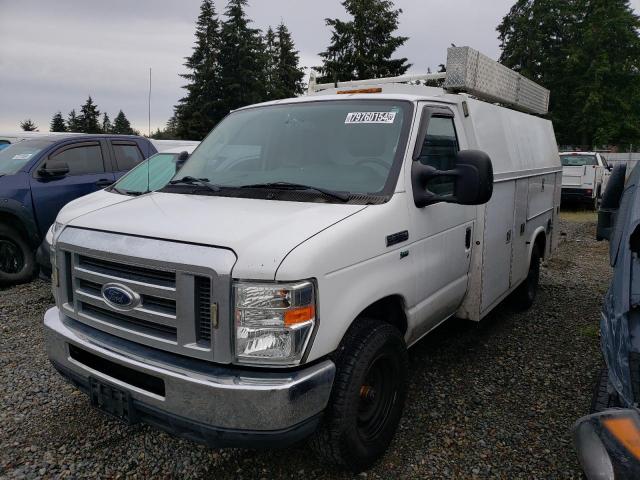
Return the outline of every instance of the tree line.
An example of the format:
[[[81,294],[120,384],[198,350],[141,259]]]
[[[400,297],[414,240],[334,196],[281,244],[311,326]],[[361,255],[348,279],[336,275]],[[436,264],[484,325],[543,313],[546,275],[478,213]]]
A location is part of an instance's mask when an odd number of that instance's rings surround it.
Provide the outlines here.
[[[640,19],[633,11],[628,0],[518,0],[497,28],[502,51],[501,62],[551,90],[550,117],[553,121],[558,142],[565,145],[580,145],[590,148],[595,146],[640,144]]]
[[[91,96],[89,96],[85,103],[81,106],[78,114],[74,108],[69,113],[65,119],[60,111],[56,112],[52,117],[49,128],[49,132],[65,132],[95,134],[108,134],[139,135],[139,132],[132,128],[130,123],[123,111],[120,110],[112,122],[106,111],[101,114]],[[38,131],[38,126],[30,119],[26,119],[19,124],[23,131]]]
[[[640,19],[633,11],[628,0],[517,0],[497,28],[502,63],[551,90],[550,117],[553,121],[559,144],[592,145],[640,144]],[[151,137],[160,138],[202,139],[229,111],[258,102],[297,96],[303,94],[305,73],[291,34],[284,22],[263,32],[253,26],[246,12],[247,0],[229,0],[222,16],[217,14],[212,0],[203,0],[195,26],[195,42],[191,55],[185,58],[184,95],[174,107],[174,113],[163,130],[158,129]],[[411,66],[407,58],[396,58],[395,53],[409,38],[397,34],[402,9],[396,9],[392,0],[342,0],[348,19],[326,18],[325,23],[331,31],[330,44],[320,54],[322,65],[312,67],[318,74],[320,83],[403,75]],[[121,111],[111,127],[107,114],[99,122],[97,109],[90,97],[77,116],[73,110],[65,121],[59,111],[53,118],[51,128],[79,131],[97,130],[119,132],[123,128],[132,131]]]

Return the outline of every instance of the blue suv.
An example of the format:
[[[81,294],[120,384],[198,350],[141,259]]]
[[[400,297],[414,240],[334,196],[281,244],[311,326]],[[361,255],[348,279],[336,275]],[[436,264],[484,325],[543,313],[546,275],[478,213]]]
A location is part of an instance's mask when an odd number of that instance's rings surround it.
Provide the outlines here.
[[[30,280],[36,272],[35,252],[62,207],[71,200],[108,186],[133,167],[158,151],[147,139],[136,136],[96,135],[76,135],[44,136],[15,143],[0,151],[0,284],[14,284]]]

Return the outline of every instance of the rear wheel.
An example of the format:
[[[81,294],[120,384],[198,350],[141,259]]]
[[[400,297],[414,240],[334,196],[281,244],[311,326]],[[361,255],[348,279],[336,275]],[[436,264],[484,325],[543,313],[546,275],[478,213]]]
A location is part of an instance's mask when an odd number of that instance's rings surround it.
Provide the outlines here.
[[[330,402],[327,408],[321,425],[311,440],[312,447],[322,460],[344,467],[356,473],[368,469],[384,454],[392,439],[401,417],[406,396],[408,380],[408,357],[403,337],[395,327],[375,319],[361,319],[345,337],[338,352],[337,369]]]
[[[34,253],[27,242],[17,230],[5,224],[0,224],[0,284],[7,285],[21,283],[31,280],[35,274],[36,266]]]
[[[532,306],[536,298],[539,284],[540,266],[541,256],[538,245],[534,245],[531,255],[529,270],[526,278],[522,284],[514,291],[513,300],[516,307],[521,310],[527,310]]]

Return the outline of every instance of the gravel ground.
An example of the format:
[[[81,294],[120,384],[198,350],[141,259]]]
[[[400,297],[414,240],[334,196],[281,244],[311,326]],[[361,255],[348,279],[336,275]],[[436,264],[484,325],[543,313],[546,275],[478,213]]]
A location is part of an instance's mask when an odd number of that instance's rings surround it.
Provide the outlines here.
[[[530,311],[520,314],[507,305],[501,306],[479,325],[457,320],[448,322],[411,350],[411,387],[402,424],[386,457],[362,478],[580,478],[579,468],[571,444],[570,429],[575,420],[588,412],[591,392],[601,360],[598,337],[599,306],[611,274],[607,262],[607,245],[594,242],[594,216],[589,214],[567,214],[562,222],[563,242],[555,257],[544,265],[538,301]],[[53,303],[47,283],[39,281],[0,291],[0,478],[62,477],[169,478],[351,478],[344,473],[329,469],[315,460],[306,445],[275,451],[215,450],[174,438],[144,426],[127,427],[89,408],[87,398],[65,383],[48,363],[44,352],[42,319],[45,309]]]

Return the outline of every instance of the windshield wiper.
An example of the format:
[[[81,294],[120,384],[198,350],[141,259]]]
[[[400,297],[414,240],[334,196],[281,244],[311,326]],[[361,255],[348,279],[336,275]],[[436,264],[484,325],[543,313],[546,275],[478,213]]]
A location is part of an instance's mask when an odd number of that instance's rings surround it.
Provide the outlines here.
[[[307,185],[288,182],[270,182],[266,183],[260,183],[241,186],[237,188],[266,188],[286,190],[311,190],[319,192],[326,196],[338,199],[344,202],[348,201],[350,199],[350,195],[335,191],[318,187]]]
[[[197,178],[190,176],[186,176],[182,178],[170,181],[169,184],[172,185],[177,185],[181,184],[186,185],[194,185],[206,187],[212,191],[217,192],[221,191],[221,187],[214,184],[210,183],[209,179],[205,178]]]
[[[145,193],[150,193],[150,192],[130,191],[118,189],[117,187],[113,186],[111,186],[109,190],[114,191],[119,194],[123,195],[134,196],[139,196]]]

